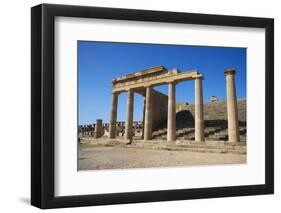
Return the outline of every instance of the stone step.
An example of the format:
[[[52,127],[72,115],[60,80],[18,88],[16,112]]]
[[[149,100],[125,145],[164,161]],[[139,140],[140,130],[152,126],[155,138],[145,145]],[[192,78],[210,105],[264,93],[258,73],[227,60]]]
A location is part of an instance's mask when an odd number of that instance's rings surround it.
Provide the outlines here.
[[[176,138],[178,139],[176,140],[188,140],[190,138],[187,136],[181,136]]]
[[[193,130],[194,132],[194,128],[181,128],[182,130],[187,131],[192,131]]]
[[[229,134],[226,132],[216,132],[218,133],[214,133],[213,135],[218,136],[225,136]]]
[[[194,135],[194,133],[176,133],[177,136],[183,136]]]
[[[210,136],[205,138],[208,139],[212,141],[216,141],[219,140],[222,141],[220,140],[224,141],[228,140],[228,137],[224,136],[226,137],[220,136]]]
[[[227,133],[227,129],[226,128],[218,127],[207,127],[206,126],[205,131],[226,131]],[[192,128],[178,128],[177,131],[193,131],[196,129]],[[154,132],[159,131],[167,131],[167,128],[160,128],[162,129],[158,129],[154,130]],[[240,128],[242,127],[238,128],[241,130],[239,131],[246,131],[246,129],[244,128]]]
[[[216,131],[212,130],[205,130],[204,133],[207,134],[212,134]]]
[[[203,144],[198,144],[192,143],[194,144],[182,145],[177,145],[177,147],[190,148],[198,148],[215,149],[219,149],[236,150],[244,150],[245,148],[245,146],[241,146],[229,145],[226,144],[222,145],[210,145],[206,144],[202,145]]]
[[[217,136],[219,137],[214,137],[214,139],[221,137],[227,137],[228,133],[227,129],[224,129],[212,127],[209,127],[205,129],[205,137],[210,137],[211,139],[213,135]],[[183,129],[179,129],[176,131],[176,135],[177,137],[194,136],[194,128],[181,128]],[[157,130],[152,133],[154,139],[155,138],[165,138],[165,137],[167,134],[167,130],[159,129],[161,130]],[[240,130],[240,136],[246,136],[246,129],[242,130]]]
[[[184,151],[199,152],[218,153],[227,153],[242,154],[246,154],[246,148],[244,147],[240,147],[239,149],[227,148],[227,146],[225,147],[206,147],[208,146],[202,147],[196,146],[194,147],[190,146],[185,147],[175,146],[168,146],[152,144],[140,144],[142,143],[138,144],[123,145],[121,146],[132,148],[138,148],[153,149],[157,149],[175,151]]]
[[[218,140],[222,141],[220,140],[227,141],[228,139],[228,135],[205,135],[205,137],[208,141],[208,139],[212,141],[216,141]],[[194,134],[190,135],[179,135],[177,134],[176,136],[177,140],[194,140]],[[153,136],[153,139],[160,140],[165,140],[167,139],[167,135],[159,135],[157,136]],[[245,141],[246,141],[246,137],[244,137],[240,135],[240,140]]]

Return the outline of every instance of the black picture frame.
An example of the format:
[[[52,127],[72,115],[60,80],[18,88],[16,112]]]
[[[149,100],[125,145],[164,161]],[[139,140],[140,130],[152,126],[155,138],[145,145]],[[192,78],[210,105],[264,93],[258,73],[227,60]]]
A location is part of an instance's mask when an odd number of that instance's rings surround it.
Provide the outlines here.
[[[31,204],[37,207],[45,209],[50,208],[70,207],[113,204],[165,201],[175,200],[237,196],[268,194],[274,193],[274,20],[270,18],[264,18],[233,16],[200,14],[172,12],[108,8],[96,7],[43,4],[31,8]],[[121,193],[65,196],[56,197],[54,194],[55,185],[54,156],[55,109],[54,60],[54,19],[59,16],[70,17],[93,18],[110,19],[154,22],[191,24],[264,28],[266,33],[265,64],[266,105],[265,108],[266,121],[265,136],[265,184],[257,185],[230,186],[209,188],[185,189]]]

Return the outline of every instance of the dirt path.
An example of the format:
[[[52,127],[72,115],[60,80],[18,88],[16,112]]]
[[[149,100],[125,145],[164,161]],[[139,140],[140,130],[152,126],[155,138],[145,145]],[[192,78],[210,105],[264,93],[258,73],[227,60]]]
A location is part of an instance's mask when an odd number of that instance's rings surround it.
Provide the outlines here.
[[[109,169],[137,168],[158,167],[186,166],[202,165],[223,164],[237,164],[246,163],[246,155],[239,154],[221,153],[202,153],[198,152],[178,151],[155,150],[132,148],[113,147],[99,146],[80,144],[79,147],[79,153],[78,166],[79,170]]]

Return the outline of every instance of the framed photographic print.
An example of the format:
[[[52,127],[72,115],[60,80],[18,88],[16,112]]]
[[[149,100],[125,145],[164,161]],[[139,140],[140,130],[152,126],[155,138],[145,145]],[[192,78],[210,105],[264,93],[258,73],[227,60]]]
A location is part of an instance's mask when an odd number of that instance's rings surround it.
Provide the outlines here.
[[[144,202],[267,194],[274,193],[274,20],[269,18],[246,17],[155,11],[43,4],[31,8],[32,107],[31,204],[41,208],[51,208]]]

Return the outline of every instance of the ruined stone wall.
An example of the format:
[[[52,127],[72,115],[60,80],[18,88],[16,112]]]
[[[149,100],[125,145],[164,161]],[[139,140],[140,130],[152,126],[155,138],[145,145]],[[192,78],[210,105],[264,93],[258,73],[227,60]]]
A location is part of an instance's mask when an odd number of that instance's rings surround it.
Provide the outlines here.
[[[227,110],[226,101],[218,101],[220,102],[215,102],[205,103],[204,106],[204,115],[205,125],[208,126],[218,126],[227,125]],[[180,104],[178,105],[177,106],[177,122],[182,116],[178,116],[179,115],[183,113],[185,118],[181,119],[183,120],[190,120],[190,125],[193,125],[194,120],[192,122],[192,116],[194,118],[194,105],[188,105]],[[238,107],[238,111],[239,125],[241,126],[245,126],[246,124],[246,99],[242,99],[237,101]],[[188,117],[185,116],[189,116],[189,119],[185,119]]]
[[[226,101],[218,101],[220,102],[216,102],[204,103],[204,123],[206,127],[218,127],[227,128],[227,110]],[[176,107],[176,124],[177,128],[194,127],[194,105],[189,105],[186,103],[178,103]],[[237,100],[238,108],[239,126],[246,126],[246,99]],[[168,127],[167,126],[167,120],[166,120],[162,122],[162,124],[157,127],[159,129]]]
[[[161,124],[167,120],[168,101],[168,96],[153,89],[152,92],[153,96],[152,101],[153,99],[152,108],[153,106],[152,121],[152,129],[154,130],[160,126]],[[142,117],[145,117],[145,109],[144,112],[144,116]],[[144,104],[144,109],[145,107],[145,102]]]
[[[168,96],[155,90],[153,90],[153,114],[152,123],[152,127],[153,131],[155,129],[165,121],[167,120],[168,104]]]

